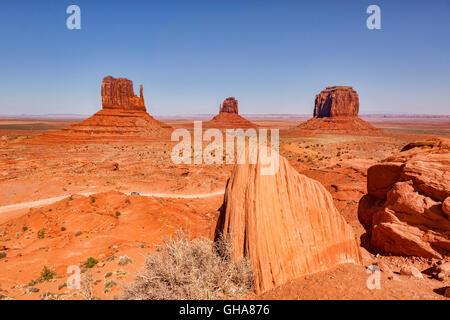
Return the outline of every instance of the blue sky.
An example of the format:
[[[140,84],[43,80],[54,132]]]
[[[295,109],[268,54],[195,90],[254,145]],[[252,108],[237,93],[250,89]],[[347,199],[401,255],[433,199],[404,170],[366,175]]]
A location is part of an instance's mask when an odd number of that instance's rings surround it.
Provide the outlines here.
[[[101,108],[100,85],[103,77],[109,75],[133,79],[136,93],[139,84],[144,84],[144,95],[149,112],[154,115],[217,113],[219,104],[229,95],[238,98],[241,113],[312,113],[315,95],[329,85],[351,85],[359,92],[361,113],[399,113],[450,114],[450,0],[418,1],[290,1],[240,0],[178,1],[172,0],[144,1],[78,1],[22,1],[2,0],[0,4],[0,115],[61,113],[92,114]],[[66,25],[66,7],[75,3],[81,7],[82,30],[67,30]],[[382,30],[366,29],[366,9],[372,3],[381,7]]]

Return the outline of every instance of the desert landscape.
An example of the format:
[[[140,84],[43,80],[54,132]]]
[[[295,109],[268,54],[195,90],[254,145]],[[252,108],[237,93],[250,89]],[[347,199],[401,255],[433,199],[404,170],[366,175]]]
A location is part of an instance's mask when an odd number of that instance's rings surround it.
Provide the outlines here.
[[[73,309],[84,317],[95,317],[88,309],[103,306],[101,316],[127,304],[142,308],[146,315],[163,314],[165,318],[289,318],[293,313],[301,316],[309,305],[314,316],[343,306],[348,314],[348,301],[368,300],[379,311],[383,300],[431,300],[446,304],[450,298],[450,59],[450,0],[365,2],[353,0],[279,1],[87,1],[17,1],[0,3],[0,231],[0,306],[38,314],[37,308],[18,308],[17,304],[34,304],[47,308],[43,299],[84,305]],[[418,308],[398,306],[402,317]]]
[[[101,84],[102,108],[88,119],[52,117],[4,117],[0,122],[0,299],[131,299],[137,297],[135,291],[127,288],[143,270],[148,254],[154,254],[167,239],[183,231],[189,240],[205,238],[215,242],[221,236],[229,236],[231,245],[230,260],[248,259],[251,285],[237,296],[223,294],[222,298],[263,299],[450,299],[450,116],[359,115],[359,96],[352,87],[332,86],[310,95],[315,107],[310,117],[289,115],[240,115],[238,107],[239,97],[225,99],[218,111],[213,105],[210,114],[220,111],[215,117],[151,117],[152,109],[144,101],[143,86],[135,96],[131,80],[107,76]],[[172,141],[171,134],[176,128],[186,128],[193,134],[193,120],[203,120],[203,129],[279,129],[279,168],[274,175],[260,176],[260,158],[256,164],[174,164],[170,154],[178,141]],[[68,288],[70,265],[81,268],[83,285],[81,290]],[[373,289],[367,284],[373,270],[380,272],[379,287]]]

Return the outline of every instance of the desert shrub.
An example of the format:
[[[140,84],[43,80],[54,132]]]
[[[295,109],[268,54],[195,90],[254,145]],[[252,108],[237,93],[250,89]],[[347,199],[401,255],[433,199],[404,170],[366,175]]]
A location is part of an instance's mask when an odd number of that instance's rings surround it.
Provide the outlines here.
[[[120,256],[118,263],[121,266],[127,265],[129,263],[133,263],[133,260],[126,255],[122,256]]]
[[[82,276],[82,278],[80,282],[80,292],[83,297],[88,300],[93,300],[95,299],[94,294],[93,281],[92,274],[89,270],[89,272],[86,272],[86,274]]]
[[[39,239],[43,239],[45,235],[45,229],[40,229],[37,234],[37,236]]]
[[[99,261],[92,257],[89,257],[83,265],[86,268],[93,268],[98,262]]]
[[[64,227],[60,227],[62,228],[60,229],[62,232],[66,231],[66,227],[62,226]]]
[[[45,265],[43,269],[41,272],[40,276],[37,280],[38,283],[45,282],[51,280],[56,274],[56,272],[50,269],[46,266]]]
[[[122,214],[118,211],[116,211],[115,214],[117,217],[121,215]]]
[[[24,226],[23,225],[22,230],[24,232],[28,230],[28,227]]]
[[[232,248],[229,239],[220,239],[216,242],[203,238],[199,238],[189,241],[186,234],[177,231],[175,238],[165,239],[163,245],[157,246],[157,252],[147,256],[143,271],[136,276],[135,280],[124,288],[123,298],[131,300],[203,299],[238,299],[243,297],[251,290],[253,277],[250,264],[244,257],[238,261],[232,260]]]
[[[4,252],[0,252],[0,259],[6,258],[7,254]]]

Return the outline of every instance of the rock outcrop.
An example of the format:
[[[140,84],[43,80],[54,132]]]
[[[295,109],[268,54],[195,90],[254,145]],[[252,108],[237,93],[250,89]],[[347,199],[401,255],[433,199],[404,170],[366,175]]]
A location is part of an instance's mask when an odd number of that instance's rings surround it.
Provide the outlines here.
[[[102,109],[89,118],[59,131],[47,133],[35,140],[38,142],[46,141],[51,142],[59,142],[63,141],[72,142],[82,142],[94,140],[132,140],[163,139],[170,138],[171,131],[171,127],[155,119],[147,113],[144,102],[143,91],[143,85],[140,86],[140,95],[139,97],[134,94],[132,81],[124,78],[115,78],[108,76],[103,79],[101,88],[102,104]]]
[[[358,217],[367,232],[367,238],[371,246],[378,252],[410,256],[419,256],[431,258],[439,258],[450,253],[450,217],[448,210],[450,191],[450,141],[446,139],[433,139],[428,141],[412,143],[406,146],[400,152],[369,168],[367,176],[367,194],[359,201]]]
[[[244,256],[250,260],[253,268],[256,292],[261,293],[299,277],[329,269],[340,263],[361,263],[358,243],[352,229],[336,209],[330,194],[320,183],[296,172],[290,165],[286,159],[280,156],[278,173],[271,175],[261,175],[260,171],[263,166],[259,160],[256,164],[236,165],[227,184],[224,200],[216,228],[216,237],[221,234],[232,236],[233,256],[237,258]]]
[[[316,94],[313,118],[299,125],[296,129],[300,129],[304,133],[326,133],[349,134],[376,134],[381,131],[358,117],[359,109],[359,97],[355,90],[351,87],[345,86],[333,86],[328,87],[317,95]]]
[[[215,116],[212,120],[206,122],[202,125],[206,128],[232,129],[236,129],[243,128],[241,129],[253,128],[257,128],[257,125],[244,118],[238,114],[238,101],[233,97],[229,97],[223,101],[223,103],[219,108],[219,114]]]
[[[102,100],[102,105],[104,109],[136,110],[146,111],[143,95],[143,87],[144,86],[140,85],[140,96],[138,97],[134,94],[133,85],[133,81],[123,78],[115,78],[108,76],[103,79],[102,84],[101,90]]]
[[[234,97],[230,97],[226,99],[225,99],[223,103],[220,107],[220,109],[219,113],[231,113],[238,114],[238,102]]]
[[[316,95],[314,113],[314,117],[322,118],[327,117],[337,117],[341,116],[350,117],[357,117],[359,112],[359,97],[355,90],[351,87],[345,86],[334,86],[332,87],[328,87],[319,94]]]

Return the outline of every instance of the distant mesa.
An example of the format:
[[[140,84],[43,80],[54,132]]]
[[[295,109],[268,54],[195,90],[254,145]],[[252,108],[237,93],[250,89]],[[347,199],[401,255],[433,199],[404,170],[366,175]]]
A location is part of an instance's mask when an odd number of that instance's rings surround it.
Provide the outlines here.
[[[298,173],[283,156],[279,156],[279,170],[274,175],[261,175],[261,168],[265,166],[258,156],[257,164],[235,165],[227,185],[215,232],[215,238],[221,235],[230,236],[233,247],[233,256],[236,260],[244,256],[251,262],[254,273],[254,284],[257,294],[267,291],[275,287],[302,276],[327,270],[341,263],[361,263],[361,259],[358,242],[352,229],[335,207],[331,194],[319,182]]]
[[[37,140],[52,140],[59,141],[63,139],[66,141],[105,140],[120,140],[125,139],[140,140],[165,138],[169,138],[172,130],[172,128],[166,124],[155,119],[147,113],[144,101],[143,92],[143,85],[140,86],[140,95],[139,97],[134,94],[133,85],[133,81],[123,78],[116,78],[108,76],[103,79],[101,88],[102,104],[103,108],[88,119],[72,125],[65,129],[45,134]]]
[[[233,97],[229,97],[223,101],[219,108],[219,114],[215,116],[212,120],[208,121],[203,124],[203,127],[210,128],[240,128],[244,129],[251,128],[257,128],[258,126],[252,122],[244,118],[238,114],[238,101]]]
[[[316,94],[313,118],[301,124],[296,128],[307,133],[331,133],[354,134],[352,133],[376,134],[381,131],[358,117],[359,109],[359,97],[356,91],[351,86],[333,86],[328,87],[317,95]]]

